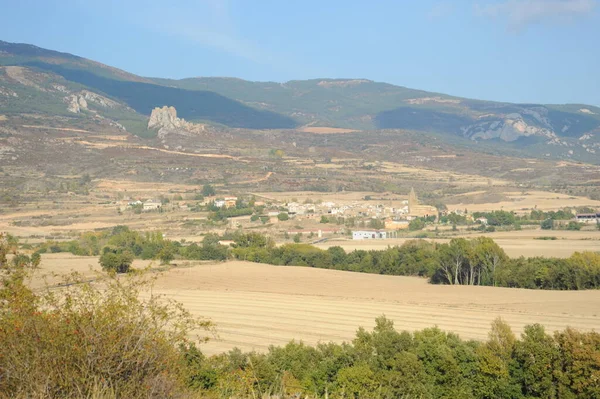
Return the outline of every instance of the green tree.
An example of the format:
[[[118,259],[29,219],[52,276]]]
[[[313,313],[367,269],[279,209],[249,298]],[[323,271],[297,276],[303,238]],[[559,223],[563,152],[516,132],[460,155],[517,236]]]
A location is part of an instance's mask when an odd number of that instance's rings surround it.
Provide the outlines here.
[[[477,359],[476,372],[474,376],[475,382],[475,392],[477,397],[486,398],[515,398],[520,397],[520,386],[513,381],[511,374],[512,361],[517,340],[509,325],[499,318],[493,321],[488,341],[483,345],[477,348]]]
[[[544,219],[546,220],[542,221],[540,225],[542,230],[549,230],[553,229],[554,225],[554,223],[553,219]]]
[[[112,271],[118,273],[127,273],[130,269],[130,267],[133,261],[133,255],[129,252],[111,248],[105,246],[103,254],[99,257],[99,262],[102,268],[107,271]]]
[[[342,369],[337,373],[336,384],[337,388],[336,391],[340,397],[344,397],[355,398],[355,399],[372,397],[377,388],[377,384],[374,373],[367,365],[363,364]]]
[[[489,237],[480,237],[471,242],[473,247],[471,254],[470,264],[475,267],[475,275],[472,282],[473,284],[482,285],[496,285],[496,276],[497,270],[503,266],[509,259],[503,249]]]
[[[281,221],[285,221],[289,220],[289,216],[288,213],[284,212],[282,212],[278,214],[277,218]]]
[[[271,248],[275,245],[272,239],[266,236],[259,233],[252,232],[250,233],[244,233],[237,235],[234,239],[234,247],[245,248],[249,248],[253,247],[260,248]]]
[[[213,186],[209,184],[205,184],[202,189],[202,195],[205,197],[215,196],[216,192]]]
[[[302,233],[298,232],[300,233],[295,234],[293,237],[293,241],[296,243],[300,243],[302,235]]]
[[[412,231],[422,230],[425,226],[425,222],[424,220],[420,218],[417,218],[410,221],[409,226],[409,230]]]
[[[381,229],[385,228],[385,225],[383,221],[379,219],[375,218],[371,218],[369,222],[369,227],[373,229]]]
[[[581,224],[575,221],[569,221],[569,222],[566,229],[569,230],[577,231],[581,230]]]
[[[168,265],[174,258],[174,252],[170,245],[165,245],[160,251],[157,256],[163,265]]]
[[[556,362],[558,359],[559,353],[552,337],[546,334],[543,326],[537,324],[525,326],[522,336],[522,340],[517,342],[514,357],[518,365],[518,371],[515,376],[517,381],[521,385],[523,393],[528,397],[547,398],[557,398],[557,386],[553,371],[556,366]]]

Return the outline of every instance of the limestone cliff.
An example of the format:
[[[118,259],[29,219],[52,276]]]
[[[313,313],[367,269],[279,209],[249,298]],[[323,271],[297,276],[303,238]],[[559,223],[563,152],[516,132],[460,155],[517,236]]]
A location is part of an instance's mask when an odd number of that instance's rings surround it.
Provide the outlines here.
[[[153,109],[148,123],[148,129],[158,129],[158,133],[159,137],[163,137],[167,134],[171,133],[188,134],[199,133],[205,131],[205,125],[201,124],[197,124],[185,121],[183,118],[178,118],[176,109],[172,106],[163,106],[162,108],[158,107]]]
[[[487,140],[497,138],[507,142],[514,141],[522,137],[533,136],[539,136],[554,139],[556,136],[548,122],[544,120],[542,116],[537,115],[538,126],[528,123],[521,113],[512,113],[504,115],[484,116],[482,120],[471,125],[461,128],[463,135],[474,140],[480,139]]]
[[[120,104],[110,99],[95,93],[85,90],[75,93],[71,94],[63,99],[67,104],[67,108],[69,112],[75,113],[79,113],[83,110],[88,110],[88,102],[100,106],[104,108],[116,108],[120,106]]]

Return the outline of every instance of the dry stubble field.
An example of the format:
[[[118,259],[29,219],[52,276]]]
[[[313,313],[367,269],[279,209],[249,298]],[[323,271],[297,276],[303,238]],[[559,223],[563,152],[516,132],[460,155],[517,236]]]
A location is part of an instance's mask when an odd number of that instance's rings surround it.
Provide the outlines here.
[[[510,257],[534,257],[538,256],[551,257],[569,257],[575,252],[593,251],[592,252],[600,251],[600,231],[596,230],[578,231],[548,231],[536,229],[534,230],[510,231],[503,232],[462,234],[456,236],[469,239],[481,236],[491,237]],[[382,240],[366,240],[334,239],[314,245],[320,248],[325,249],[334,246],[340,246],[347,251],[357,250],[382,250],[390,246],[402,245],[413,238],[398,238]],[[449,242],[449,238],[442,239],[429,239],[427,240],[442,243]],[[547,236],[556,237],[556,240],[543,240],[538,238]]]
[[[416,330],[437,325],[443,330],[456,332],[465,338],[486,339],[491,321],[498,316],[502,317],[519,333],[526,324],[541,323],[551,331],[571,326],[583,330],[600,330],[600,291],[543,291],[486,287],[442,286],[431,285],[419,278],[374,275],[299,267],[282,267],[235,261],[225,263],[209,264],[190,263],[189,267],[173,268],[160,276],[153,291],[180,301],[194,314],[207,317],[215,322],[218,336],[202,347],[205,353],[213,354],[239,347],[244,350],[264,351],[271,345],[282,345],[293,339],[301,340],[309,344],[332,341],[338,342],[351,340],[359,326],[371,328],[376,317],[383,314],[394,320],[397,329]],[[42,273],[55,272],[64,273],[72,269],[91,274],[89,266],[97,267],[97,259],[90,257],[76,257],[66,254],[52,254],[43,256]],[[143,267],[147,262],[136,261],[135,267]]]

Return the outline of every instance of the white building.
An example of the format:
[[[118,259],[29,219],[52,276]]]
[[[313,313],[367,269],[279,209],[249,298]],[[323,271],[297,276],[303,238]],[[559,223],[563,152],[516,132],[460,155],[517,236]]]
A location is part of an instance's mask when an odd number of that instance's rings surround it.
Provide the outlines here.
[[[354,231],[352,232],[352,236],[353,240],[372,239],[386,239],[387,237],[387,232],[385,231],[373,230],[361,230],[359,231]]]
[[[584,214],[577,214],[575,219],[577,222],[590,223],[600,223],[600,212],[596,212],[598,213]]]
[[[145,211],[149,211],[156,210],[160,209],[162,205],[160,201],[154,200],[149,200],[143,203],[143,210]]]

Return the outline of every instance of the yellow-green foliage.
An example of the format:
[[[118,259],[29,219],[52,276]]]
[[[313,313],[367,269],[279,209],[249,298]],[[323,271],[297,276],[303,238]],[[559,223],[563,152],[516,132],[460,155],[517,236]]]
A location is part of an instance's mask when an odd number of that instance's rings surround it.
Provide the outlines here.
[[[83,397],[154,398],[182,397],[187,390],[186,383],[187,374],[179,348],[188,342],[187,338],[192,331],[206,331],[210,326],[209,322],[195,319],[178,304],[153,295],[147,290],[152,281],[140,274],[125,277],[103,276],[94,283],[82,283],[75,274],[66,281],[67,287],[36,292],[27,287],[25,269],[9,268],[2,271],[0,286],[0,398],[79,398]]]

